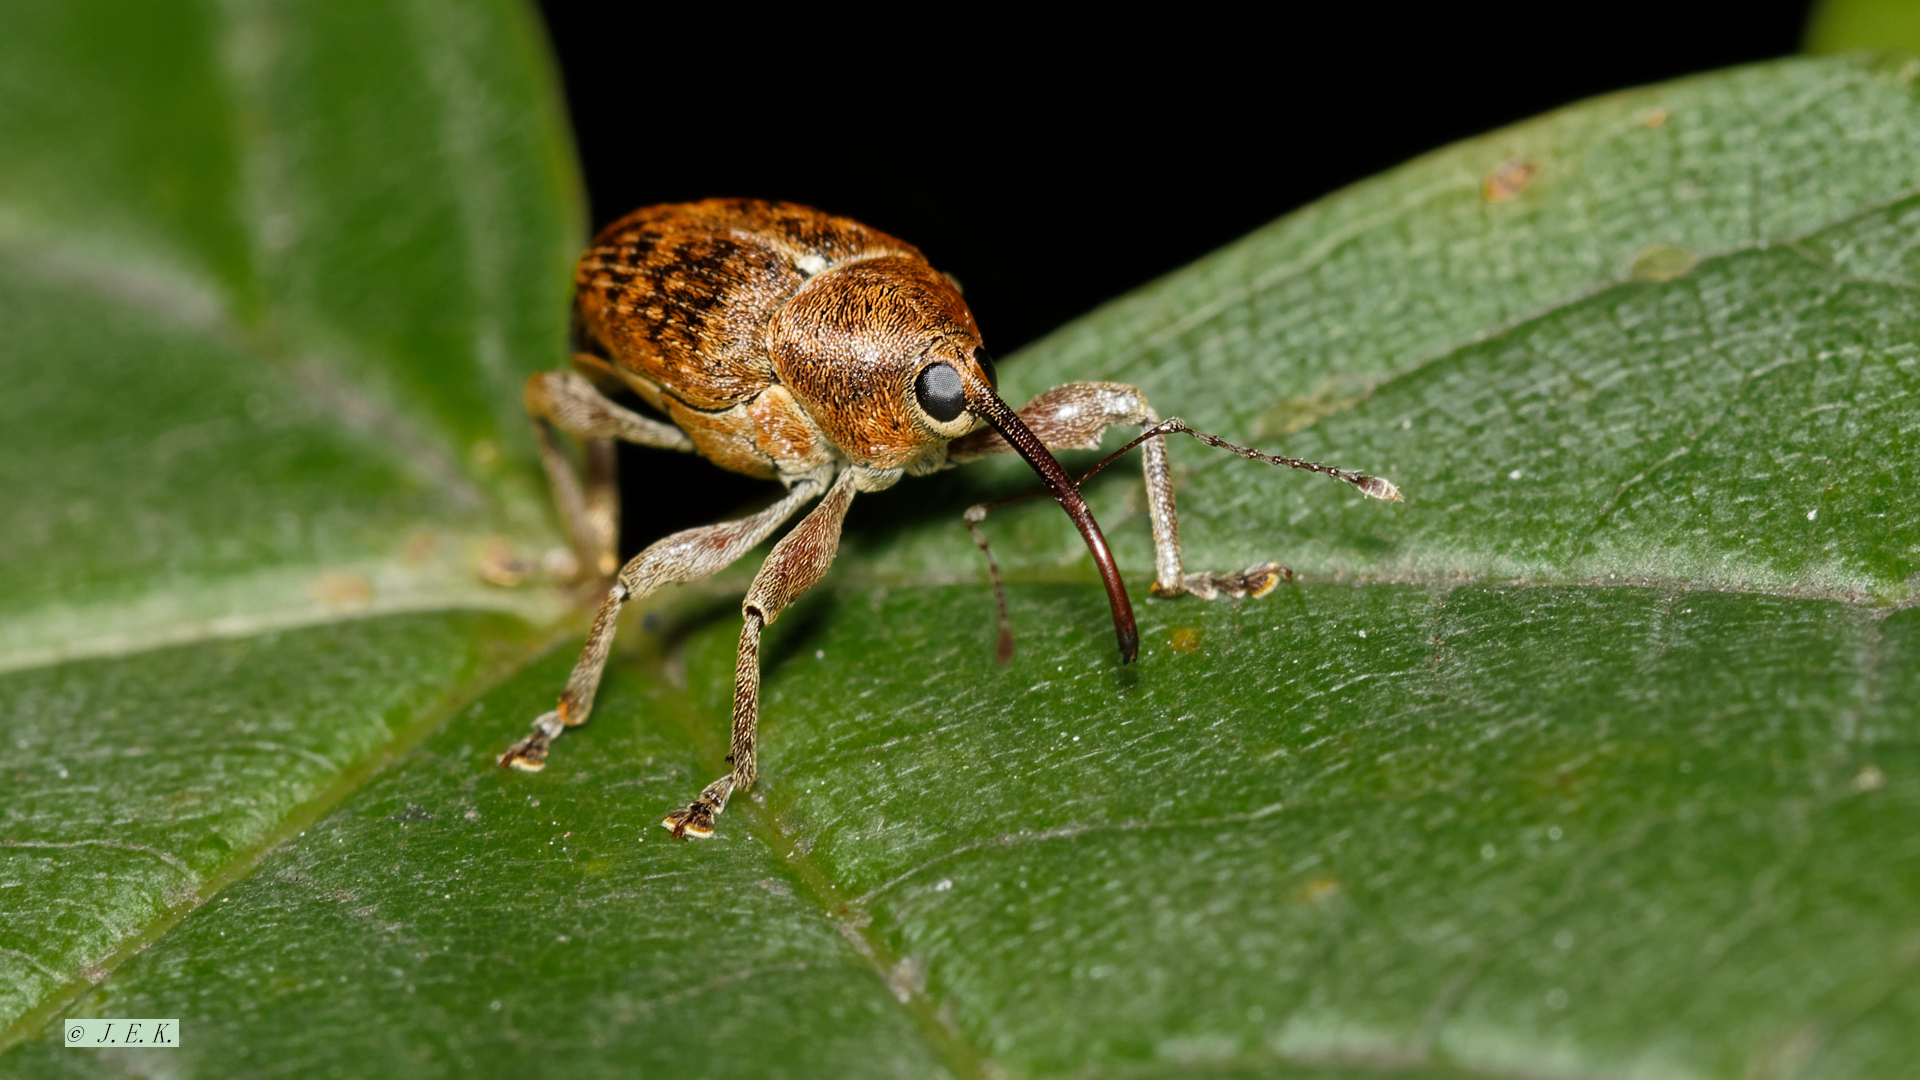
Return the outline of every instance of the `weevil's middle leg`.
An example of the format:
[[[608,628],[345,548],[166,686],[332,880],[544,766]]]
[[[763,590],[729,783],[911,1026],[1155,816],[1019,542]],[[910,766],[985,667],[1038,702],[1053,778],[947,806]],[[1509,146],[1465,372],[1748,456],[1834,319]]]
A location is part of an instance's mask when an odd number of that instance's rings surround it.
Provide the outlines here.
[[[762,512],[740,520],[687,530],[668,536],[645,549],[621,570],[602,602],[581,655],[554,710],[541,715],[533,723],[534,731],[498,757],[499,764],[533,772],[543,768],[550,745],[566,728],[587,721],[610,650],[619,613],[627,601],[642,598],[666,584],[696,580],[719,572],[750,550],[826,486],[823,478],[809,476],[797,481],[784,498]]]
[[[819,505],[776,545],[754,579],[743,604],[743,627],[737,655],[729,760],[731,771],[708,786],[696,801],[669,814],[661,823],[676,836],[710,837],[716,816],[723,811],[731,794],[748,789],[757,777],[756,736],[760,682],[760,643],[763,632],[792,601],[823,578],[834,559],[844,520],[854,492],[855,473],[845,471]]]

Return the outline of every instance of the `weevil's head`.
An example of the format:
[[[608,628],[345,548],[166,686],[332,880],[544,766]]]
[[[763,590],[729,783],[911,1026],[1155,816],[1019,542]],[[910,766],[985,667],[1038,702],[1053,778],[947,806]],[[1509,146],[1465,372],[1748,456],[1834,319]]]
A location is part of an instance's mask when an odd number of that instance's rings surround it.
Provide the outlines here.
[[[774,370],[824,433],[852,462],[883,470],[939,459],[945,444],[986,422],[1033,467],[1080,531],[1092,554],[1108,592],[1123,660],[1133,660],[1138,641],[1130,604],[1104,537],[1074,483],[1041,442],[997,394],[995,374],[971,312],[954,284],[921,259],[891,256],[863,260],[828,269],[808,280],[769,322],[767,341]]]
[[[777,375],[800,401],[824,434],[852,461],[883,470],[906,466],[937,453],[941,446],[976,427],[979,420],[967,410],[964,388],[969,381],[994,386],[994,371],[971,312],[952,282],[919,258],[883,256],[834,267],[810,279],[775,315],[768,328],[769,352]]]

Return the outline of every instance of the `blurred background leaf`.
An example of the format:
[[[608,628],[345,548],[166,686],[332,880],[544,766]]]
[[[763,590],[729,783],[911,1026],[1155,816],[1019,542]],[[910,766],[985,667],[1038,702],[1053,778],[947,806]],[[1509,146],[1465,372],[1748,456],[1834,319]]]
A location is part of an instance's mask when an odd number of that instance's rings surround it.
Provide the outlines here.
[[[0,53],[0,451],[0,711],[9,740],[0,821],[0,1009],[11,1041],[28,1034],[129,951],[150,940],[532,651],[567,601],[538,590],[511,592],[483,584],[475,570],[489,549],[539,553],[556,542],[516,398],[525,371],[555,364],[562,348],[569,263],[582,235],[579,191],[537,24],[521,6],[423,3],[206,6],[199,3],[8,5]]]
[[[1899,49],[1920,53],[1920,5],[1910,0],[1818,0],[1810,16],[1805,45],[1807,52],[1819,54],[1865,49]]]

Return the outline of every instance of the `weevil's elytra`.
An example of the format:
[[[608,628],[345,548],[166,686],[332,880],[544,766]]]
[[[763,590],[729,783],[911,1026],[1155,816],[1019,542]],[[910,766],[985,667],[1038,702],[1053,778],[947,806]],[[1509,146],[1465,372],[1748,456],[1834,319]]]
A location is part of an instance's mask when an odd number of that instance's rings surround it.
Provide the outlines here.
[[[792,601],[828,572],[853,495],[989,455],[1016,451],[1032,466],[1084,537],[1107,588],[1123,662],[1133,659],[1138,643],[1130,602],[1099,526],[1051,449],[1096,447],[1109,425],[1140,426],[1143,455],[1156,557],[1155,596],[1262,596],[1292,574],[1272,562],[1223,575],[1183,569],[1164,435],[1178,431],[1255,460],[1327,473],[1377,498],[1400,500],[1398,490],[1382,479],[1248,450],[1156,416],[1138,389],[1118,383],[1071,383],[1045,391],[1016,412],[998,397],[992,361],[959,288],[910,245],[849,220],[795,205],[747,200],[710,200],[638,210],[603,230],[576,267],[573,372],[540,373],[528,380],[526,398],[555,497],[583,566],[612,577],[582,653],[555,708],[534,720],[534,732],[501,755],[499,764],[536,772],[563,730],[587,721],[622,606],[665,585],[715,574],[761,542],[810,502],[820,501],[774,548],[748,588],[737,660],[729,772],[662,823],[677,836],[708,837],[731,794],[754,783],[760,635]],[[614,439],[700,454],[730,470],[782,482],[787,496],[753,516],[666,536],[620,568],[614,555],[618,512],[612,450]],[[601,392],[628,387],[669,422],[630,411]],[[578,437],[586,450],[584,482],[558,442],[556,428]],[[989,508],[976,505],[963,517],[984,552],[988,545],[975,528]],[[997,569],[992,571],[1002,614],[1000,657],[1011,651]]]

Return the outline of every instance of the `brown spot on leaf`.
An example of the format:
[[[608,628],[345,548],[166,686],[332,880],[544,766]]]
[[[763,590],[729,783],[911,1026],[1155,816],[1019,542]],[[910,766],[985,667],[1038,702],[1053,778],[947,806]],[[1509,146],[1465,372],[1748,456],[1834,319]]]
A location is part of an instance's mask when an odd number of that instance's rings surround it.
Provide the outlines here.
[[[1486,201],[1495,203],[1516,199],[1539,171],[1538,166],[1525,161],[1509,160],[1488,174],[1483,183],[1483,195]]]
[[[404,555],[406,563],[416,565],[422,564],[431,559],[437,547],[438,539],[433,533],[426,531],[416,531],[409,536]]]
[[[1656,129],[1664,125],[1670,116],[1669,111],[1663,107],[1656,107],[1643,114],[1641,121],[1642,125],[1649,129]]]
[[[538,570],[538,564],[532,560],[516,553],[510,543],[503,539],[494,539],[487,544],[476,567],[476,573],[485,582],[504,587],[512,587],[520,584]]]
[[[362,606],[371,600],[371,587],[365,578],[357,574],[346,572],[330,571],[320,574],[311,587],[311,594],[324,605],[337,608]]]

